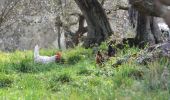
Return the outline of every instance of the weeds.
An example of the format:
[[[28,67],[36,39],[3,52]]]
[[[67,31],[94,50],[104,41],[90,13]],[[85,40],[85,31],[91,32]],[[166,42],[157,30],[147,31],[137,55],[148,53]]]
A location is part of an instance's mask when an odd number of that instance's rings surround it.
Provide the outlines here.
[[[81,67],[79,72],[77,73],[80,75],[91,75],[92,71],[93,70],[89,70],[89,69],[85,67]]]
[[[139,98],[159,100],[160,99],[168,99],[169,91],[165,91],[161,89],[161,82],[160,78],[164,67],[166,64],[169,70],[170,69],[169,62],[166,58],[164,58],[146,65],[139,65],[135,63],[135,57],[133,57],[126,62],[123,63],[116,68],[113,68],[112,65],[117,59],[125,57],[129,55],[133,55],[141,51],[137,48],[130,48],[126,47],[126,49],[118,51],[115,57],[109,59],[109,61],[106,61],[104,67],[95,67],[95,59],[93,55],[91,49],[85,49],[81,47],[75,47],[77,48],[64,51],[62,53],[63,58],[65,59],[64,63],[39,64],[33,63],[33,52],[29,51],[22,52],[18,51],[11,53],[0,53],[1,58],[0,59],[0,76],[0,99],[2,97],[7,99],[18,100],[19,98],[23,99],[30,99],[34,100],[41,99],[55,99],[76,99],[80,100],[87,99],[116,99],[120,100],[129,99],[135,100]],[[43,50],[39,52],[44,55],[51,55],[55,54],[56,50]],[[103,50],[107,49],[107,43],[103,43],[99,48]],[[5,89],[8,88],[8,90]]]
[[[50,89],[52,91],[59,91],[61,87],[61,84],[66,84],[72,81],[72,80],[71,76],[67,73],[64,73],[62,74],[58,76],[59,75],[53,75],[49,81],[49,85],[48,89]]]
[[[153,62],[152,61],[149,65],[148,63],[148,69],[145,74],[145,81],[147,86],[145,87],[148,87],[149,90],[156,90],[161,89],[161,75],[163,71],[163,67],[164,69],[165,65],[166,67],[169,61],[164,58],[161,59],[157,61]]]
[[[13,81],[12,77],[2,74],[0,76],[0,88],[11,87],[11,86],[13,82]]]

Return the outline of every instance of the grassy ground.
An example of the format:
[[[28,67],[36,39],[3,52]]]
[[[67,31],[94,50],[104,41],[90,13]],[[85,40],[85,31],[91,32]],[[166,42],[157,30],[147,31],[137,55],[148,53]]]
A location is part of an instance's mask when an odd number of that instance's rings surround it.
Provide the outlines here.
[[[11,53],[7,53],[1,52],[0,55],[0,100],[62,100],[110,100],[166,100],[170,99],[169,92],[170,91],[161,89],[161,83],[160,76],[162,72],[164,66],[167,65],[168,60],[161,59],[148,65],[139,65],[135,62],[136,58],[132,58],[129,62],[125,63],[115,69],[111,66],[116,60],[121,58],[127,55],[133,54],[139,52],[140,50],[136,48],[126,48],[125,50],[119,51],[115,57],[105,63],[105,66],[96,66],[94,56],[91,49],[86,49],[79,47],[75,47],[77,48],[63,51],[63,56],[65,60],[65,64],[61,64],[53,63],[44,65],[42,64],[35,64],[33,61],[33,51],[28,51],[22,52],[18,51]],[[51,55],[55,54],[56,50],[41,50],[41,55]],[[107,47],[103,44],[100,48],[104,50]]]

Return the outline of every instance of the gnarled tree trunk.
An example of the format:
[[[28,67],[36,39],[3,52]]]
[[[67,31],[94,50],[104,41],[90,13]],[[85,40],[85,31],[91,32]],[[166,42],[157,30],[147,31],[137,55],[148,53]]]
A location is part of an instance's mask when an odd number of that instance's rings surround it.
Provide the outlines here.
[[[137,34],[135,38],[136,38],[136,40],[139,44],[148,43],[155,43],[155,39],[154,38],[151,30],[150,23],[151,17],[146,15],[142,14],[139,13],[138,15],[138,19],[137,22],[138,20],[137,25]]]
[[[132,7],[131,7],[129,11],[130,19],[131,24],[132,22],[133,28],[136,28],[136,34],[135,41],[135,45],[140,46],[142,46],[143,48],[144,44],[149,44],[147,43],[151,44],[158,43],[162,42],[161,36],[161,32],[158,27],[158,25],[157,18],[155,17],[150,16],[145,13],[141,12],[140,12],[136,10]]]
[[[149,15],[149,16],[160,17],[164,18],[165,21],[168,25],[170,28],[170,11],[168,7],[166,6],[170,6],[170,0],[129,0],[130,4],[135,8],[141,13]]]
[[[101,4],[96,0],[75,0],[75,1],[79,7],[85,17],[85,18],[87,22],[88,27],[86,28],[88,28],[88,32],[87,39],[85,41],[84,46],[89,48],[90,44],[99,43],[99,44],[103,41],[109,36],[113,33],[106,15],[104,9],[103,9]]]
[[[156,45],[158,43],[164,42],[163,41],[161,37],[162,32],[161,31],[158,25],[158,22],[156,17],[152,17],[151,20],[150,24],[152,33],[154,37]]]

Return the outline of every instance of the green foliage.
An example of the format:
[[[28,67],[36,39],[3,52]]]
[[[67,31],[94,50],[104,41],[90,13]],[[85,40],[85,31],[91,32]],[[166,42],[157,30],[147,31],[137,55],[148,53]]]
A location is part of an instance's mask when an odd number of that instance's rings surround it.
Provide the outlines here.
[[[92,49],[85,49],[81,47],[75,47],[77,48],[67,50],[62,52],[62,56],[65,60],[64,64],[59,63],[43,64],[37,64],[33,62],[33,52],[31,51],[22,52],[18,51],[11,53],[0,53],[0,74],[0,92],[0,99],[6,99],[13,100],[24,99],[32,100],[43,99],[47,100],[66,99],[80,100],[89,99],[99,99],[110,100],[115,99],[122,100],[126,99],[135,100],[140,98],[153,100],[158,100],[162,99],[164,100],[168,99],[169,91],[161,90],[160,85],[160,76],[165,65],[168,65],[169,61],[165,58],[159,60],[150,64],[145,66],[136,64],[134,59],[136,58],[134,56],[126,62],[116,68],[111,65],[119,59],[130,55],[137,54],[140,50],[137,48],[127,48],[123,50],[118,51],[115,57],[110,58],[109,61],[105,61],[105,66],[95,66],[95,58],[92,54]],[[43,50],[39,52],[43,55],[53,55],[55,52],[55,50]],[[100,47],[105,51],[107,47],[107,43],[103,43]]]
[[[99,50],[107,50],[108,49],[108,45],[107,42],[102,42],[99,48],[101,49]]]
[[[82,58],[80,55],[70,54],[69,56],[71,57],[68,57],[67,62],[69,64],[75,64],[79,62]]]
[[[81,47],[76,47],[75,49],[69,50],[68,50],[65,52],[65,56],[67,64],[72,64],[73,65],[77,63],[82,60],[87,58],[90,57],[91,53],[92,55],[92,50],[83,48]]]
[[[4,74],[0,74],[0,88],[10,87],[11,86],[13,82],[13,78],[10,76]]]
[[[170,66],[168,66],[169,61],[165,58],[163,58],[157,61],[153,62],[152,62],[146,66],[149,68],[145,71],[145,84],[147,88],[147,89],[152,90],[156,90],[161,89],[161,74],[163,73],[163,69],[165,66],[170,67]]]
[[[63,73],[60,75],[52,75],[52,77],[50,77],[49,84],[48,90],[49,89],[53,91],[59,91],[61,87],[59,86],[62,84],[66,84],[72,81],[72,80],[71,76],[67,73]]]
[[[67,83],[71,81],[72,80],[69,74],[65,73],[63,74],[62,74],[55,80],[60,82],[63,83]]]
[[[89,69],[85,67],[81,67],[79,72],[77,73],[80,75],[90,75],[92,72],[92,70],[89,70]]]
[[[100,76],[98,77],[102,76],[113,77],[115,74],[114,69],[110,67],[105,67],[107,68],[103,68],[97,69],[94,71],[96,76]]]
[[[17,70],[24,73],[32,72],[36,70],[36,68],[31,64],[33,64],[31,60],[26,58],[25,59],[21,59],[23,60],[16,66],[15,64],[16,68],[16,70]]]

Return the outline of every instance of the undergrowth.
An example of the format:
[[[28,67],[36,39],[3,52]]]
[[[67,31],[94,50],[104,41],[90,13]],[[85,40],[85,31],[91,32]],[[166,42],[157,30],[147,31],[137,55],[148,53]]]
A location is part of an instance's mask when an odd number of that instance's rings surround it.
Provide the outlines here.
[[[75,100],[94,99],[111,100],[113,99],[122,100],[126,99],[131,100],[145,99],[150,100],[167,100],[170,98],[169,94],[169,90],[165,90],[161,88],[161,79],[160,79],[164,66],[170,68],[169,64],[169,60],[165,58],[152,62],[147,65],[139,65],[136,61],[136,57],[140,51],[140,49],[134,47],[129,49],[128,45],[125,49],[121,50],[117,49],[117,53],[115,57],[113,57],[106,61],[104,66],[99,66],[95,64],[95,58],[93,54],[92,55],[93,49],[85,49],[81,47],[77,47],[73,49],[66,50],[62,52],[62,56],[64,60],[64,63],[38,64],[33,61],[33,51],[16,51],[12,53],[7,53],[1,52],[0,55],[0,99],[3,100],[9,99],[10,100],[16,100],[20,99],[25,100],[43,100],[41,99],[50,100],[62,99]],[[128,56],[133,55],[129,60],[116,68],[111,65],[118,60]],[[52,50],[41,50],[40,53],[42,55],[53,55],[58,51]],[[102,43],[102,45],[98,48],[102,49],[102,52],[106,52],[107,48],[107,43]],[[168,86],[170,87],[169,83]]]

